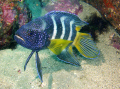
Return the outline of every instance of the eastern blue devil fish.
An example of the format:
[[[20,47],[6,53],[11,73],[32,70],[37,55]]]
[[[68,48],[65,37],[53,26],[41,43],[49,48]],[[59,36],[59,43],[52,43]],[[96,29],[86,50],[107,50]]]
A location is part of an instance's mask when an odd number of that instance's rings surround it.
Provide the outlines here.
[[[91,35],[87,33],[81,33],[80,30],[82,27],[88,24],[80,19],[79,17],[74,14],[66,12],[58,11],[52,11],[41,17],[37,18],[32,21],[31,21],[25,25],[24,25],[19,29],[17,31],[14,37],[14,38],[17,42],[19,44],[26,48],[33,50],[27,59],[24,68],[25,71],[26,67],[26,66],[34,52],[36,52],[36,66],[39,78],[40,78],[41,82],[43,82],[42,77],[42,72],[40,60],[38,54],[39,51],[45,49],[45,48],[49,48],[53,53],[57,55],[58,58],[64,62],[75,65],[80,66],[79,62],[78,61],[73,53],[73,49],[71,49],[75,46],[80,53],[82,55],[87,58],[91,59],[95,58],[99,55],[99,51],[91,37]]]

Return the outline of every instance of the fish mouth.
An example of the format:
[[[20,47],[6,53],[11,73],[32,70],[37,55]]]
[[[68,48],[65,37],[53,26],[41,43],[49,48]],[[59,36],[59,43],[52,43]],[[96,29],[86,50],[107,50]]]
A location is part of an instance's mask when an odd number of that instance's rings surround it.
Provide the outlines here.
[[[21,36],[17,35],[15,35],[17,38],[25,42],[25,41]]]

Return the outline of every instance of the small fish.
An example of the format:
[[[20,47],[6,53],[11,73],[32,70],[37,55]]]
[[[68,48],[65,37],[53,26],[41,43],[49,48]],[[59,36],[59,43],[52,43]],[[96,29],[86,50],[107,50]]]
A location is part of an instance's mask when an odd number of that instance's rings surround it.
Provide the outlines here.
[[[17,42],[19,44],[26,48],[33,50],[27,59],[24,68],[25,71],[27,64],[29,61],[34,52],[36,52],[36,66],[39,78],[40,78],[41,82],[43,82],[42,77],[42,72],[40,60],[38,54],[39,51],[45,49],[45,48],[49,48],[53,53],[57,55],[58,58],[62,61],[66,63],[72,64],[77,66],[81,66],[73,53],[73,46],[75,46],[80,53],[82,55],[87,58],[92,59],[96,58],[99,54],[99,51],[91,37],[91,35],[87,33],[81,33],[80,30],[82,27],[88,24],[80,19],[79,17],[74,14],[68,12],[60,11],[52,11],[41,17],[37,18],[32,21],[31,21],[25,25],[24,25],[19,29],[17,31],[14,37],[14,38]]]

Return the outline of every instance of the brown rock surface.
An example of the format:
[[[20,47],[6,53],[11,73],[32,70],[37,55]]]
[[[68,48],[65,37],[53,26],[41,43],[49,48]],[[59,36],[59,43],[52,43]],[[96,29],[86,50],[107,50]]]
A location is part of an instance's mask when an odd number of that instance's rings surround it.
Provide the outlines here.
[[[98,9],[98,10],[102,15],[103,16],[112,24],[119,34],[120,34],[120,0],[82,0],[90,4],[96,8]]]

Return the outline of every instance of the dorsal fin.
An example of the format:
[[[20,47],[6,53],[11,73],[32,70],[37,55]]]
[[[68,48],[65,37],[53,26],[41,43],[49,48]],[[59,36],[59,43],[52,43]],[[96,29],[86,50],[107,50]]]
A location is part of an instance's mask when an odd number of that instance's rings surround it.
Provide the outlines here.
[[[76,26],[75,30],[77,31],[81,31],[79,30],[84,26],[88,24],[87,22],[81,21],[77,21],[76,23],[75,21],[75,26]]]

